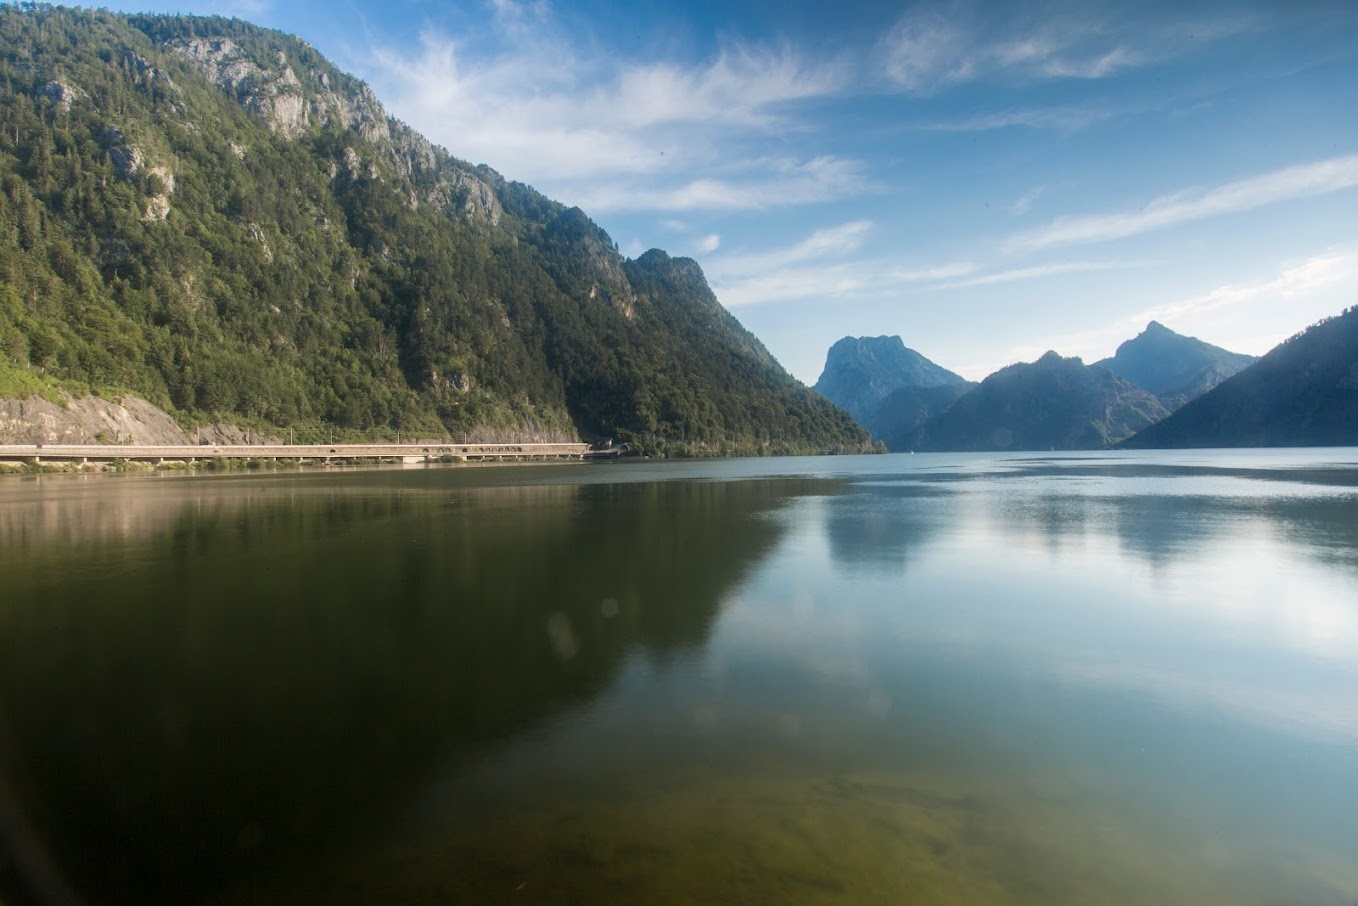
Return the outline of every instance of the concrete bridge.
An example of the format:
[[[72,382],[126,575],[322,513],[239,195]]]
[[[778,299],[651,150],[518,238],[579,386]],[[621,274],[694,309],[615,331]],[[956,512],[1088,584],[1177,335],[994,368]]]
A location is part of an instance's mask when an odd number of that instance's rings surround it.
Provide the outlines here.
[[[619,455],[613,450],[595,452],[585,443],[513,443],[491,444],[394,443],[388,444],[184,445],[180,446],[116,445],[0,445],[0,460],[32,463],[53,462],[102,463],[133,461],[157,464],[176,461],[189,463],[206,459],[259,459],[283,461],[336,461],[371,459],[412,463],[445,461],[484,462],[574,460]]]

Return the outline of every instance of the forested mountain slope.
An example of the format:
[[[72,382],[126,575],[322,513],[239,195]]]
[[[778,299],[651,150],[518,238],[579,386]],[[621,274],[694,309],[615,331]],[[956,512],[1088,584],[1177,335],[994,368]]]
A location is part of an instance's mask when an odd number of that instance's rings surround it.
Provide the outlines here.
[[[1156,397],[1099,367],[1086,366],[1078,357],[1064,358],[1050,351],[1035,362],[1015,364],[995,372],[941,414],[923,423],[904,443],[909,449],[923,451],[973,451],[1097,449],[1107,447],[1169,414]]]
[[[1141,431],[1122,445],[1129,447],[1149,448],[1288,446],[1358,446],[1358,306],[1313,326],[1276,347],[1257,362],[1186,405],[1166,419]]]
[[[1156,395],[1171,412],[1257,361],[1257,357],[1233,352],[1195,338],[1179,334],[1152,320],[1142,333],[1120,345],[1113,356],[1094,363],[1095,367],[1103,367],[1120,377]]]
[[[589,218],[483,166],[465,164],[387,115],[371,91],[294,37],[224,18],[121,16],[101,11],[3,6],[0,17],[0,397],[27,394],[37,383],[134,391],[189,423],[230,420],[320,437],[391,431],[438,436],[494,430],[528,436],[628,439],[652,450],[693,453],[858,450],[868,437],[850,418],[793,379],[713,297],[696,263],[654,251],[630,262]]]

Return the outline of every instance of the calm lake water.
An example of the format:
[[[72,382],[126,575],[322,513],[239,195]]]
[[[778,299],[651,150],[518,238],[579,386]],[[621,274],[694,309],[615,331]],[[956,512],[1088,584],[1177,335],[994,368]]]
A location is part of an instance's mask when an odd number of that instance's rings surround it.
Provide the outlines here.
[[[0,865],[6,902],[247,903],[558,903],[1279,904],[1353,906],[1358,899],[1358,449],[1016,456],[908,456],[194,476],[58,476],[0,481],[0,821],[12,858]]]

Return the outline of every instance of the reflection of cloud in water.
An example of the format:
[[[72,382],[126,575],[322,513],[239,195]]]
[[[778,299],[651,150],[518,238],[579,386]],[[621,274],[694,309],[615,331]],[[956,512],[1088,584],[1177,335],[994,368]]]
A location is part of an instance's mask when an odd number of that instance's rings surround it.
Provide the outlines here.
[[[1223,711],[1270,729],[1283,728],[1303,736],[1348,744],[1358,743],[1358,703],[1340,682],[1330,686],[1289,687],[1286,678],[1274,673],[1262,675],[1256,670],[1226,677],[1210,675],[1187,664],[1178,669],[1100,660],[1064,664],[1057,672],[1061,678],[1082,685],[1104,686],[1147,693],[1183,710],[1198,711],[1205,708]]]

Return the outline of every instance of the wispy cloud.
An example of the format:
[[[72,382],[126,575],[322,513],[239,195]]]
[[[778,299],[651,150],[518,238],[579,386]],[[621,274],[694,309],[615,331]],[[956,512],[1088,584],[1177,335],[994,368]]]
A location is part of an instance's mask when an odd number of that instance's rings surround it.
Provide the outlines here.
[[[1019,268],[1015,268],[977,275],[941,283],[939,289],[953,289],[975,287],[1041,279],[1068,274],[1135,268],[1148,266],[1151,262],[1123,261],[1075,261],[1053,263]]]
[[[1113,117],[1116,113],[1112,109],[1090,106],[1056,106],[1043,108],[1014,108],[976,114],[955,119],[930,122],[919,127],[922,131],[937,132],[985,132],[1011,128],[1050,129],[1066,132],[1076,132]]]
[[[693,62],[622,60],[584,50],[585,41],[557,25],[548,4],[494,0],[487,34],[459,40],[429,28],[412,50],[379,43],[373,51],[365,74],[397,114],[464,159],[491,164],[513,178],[530,181],[554,195],[595,210],[728,210],[776,206],[778,194],[786,192],[787,204],[814,202],[859,191],[855,162],[813,154],[799,160],[769,160],[732,154],[732,147],[751,147],[750,139],[803,128],[789,113],[796,102],[832,95],[848,84],[853,67],[834,59],[811,59],[787,45],[728,42],[711,57]]]
[[[1280,202],[1336,192],[1358,186],[1358,155],[1349,155],[1286,168],[1213,188],[1189,190],[1157,198],[1137,209],[1096,216],[1059,218],[1045,227],[1017,235],[1006,243],[1006,250],[1012,253],[1025,253],[1053,247],[1110,241],[1226,213],[1237,213]]]
[[[891,268],[886,271],[886,278],[892,282],[904,284],[915,283],[931,283],[963,277],[977,272],[980,268],[975,262],[959,261],[938,265],[909,268]]]
[[[758,253],[725,255],[708,262],[707,269],[718,297],[729,308],[800,299],[836,297],[864,289],[874,277],[872,271],[844,258],[858,251],[874,224],[868,220],[858,220],[817,229],[801,240],[785,247]]]
[[[1068,9],[1036,16],[1025,6],[1021,15],[1008,15],[1001,9],[960,2],[947,2],[913,7],[903,14],[882,41],[879,54],[887,81],[909,94],[931,94],[962,83],[998,78],[1032,80],[1071,79],[1089,80],[1104,79],[1175,56],[1191,46],[1215,40],[1248,27],[1248,17],[1238,16],[1229,21],[1175,22],[1172,29],[1156,28],[1130,18],[1121,21],[1111,18],[1112,11],[1090,10],[1081,16]]]
[[[857,195],[869,186],[857,162],[826,156],[804,161],[753,161],[732,169],[731,175],[721,178],[700,178],[677,183],[654,177],[642,181],[616,177],[565,190],[570,201],[594,212],[634,211],[645,210],[678,212],[699,210],[716,211],[759,210],[808,204]]]
[[[839,263],[820,266],[789,268],[732,280],[717,278],[712,279],[714,291],[723,305],[729,308],[745,307],[762,304],[793,301],[813,298],[830,300],[854,294],[868,289],[872,283],[873,275],[852,263]]]
[[[841,255],[853,252],[860,248],[863,240],[873,226],[872,221],[860,220],[815,230],[804,239],[790,246],[763,253],[725,256],[714,265],[721,274],[756,274],[781,269],[831,255]]]
[[[1223,285],[1198,296],[1148,309],[1133,318],[1137,322],[1156,320],[1172,323],[1180,319],[1238,306],[1258,300],[1291,300],[1312,294],[1324,289],[1345,284],[1358,288],[1358,246],[1325,251],[1287,268],[1275,277],[1264,281]]]
[[[1030,212],[1033,206],[1046,190],[1046,186],[1038,186],[1024,193],[1009,206],[1010,213],[1016,216],[1023,216]]]
[[[1337,314],[1351,291],[1358,291],[1358,244],[1322,250],[1300,261],[1281,265],[1275,275],[1266,278],[1228,283],[1188,297],[1146,307],[1107,323],[1045,336],[1043,346],[1022,343],[1009,351],[1013,360],[1032,360],[1051,347],[1091,362],[1113,353],[1117,345],[1137,334],[1152,320],[1163,322],[1169,328],[1239,352],[1261,354],[1312,321],[1327,314]],[[1270,316],[1259,318],[1262,309]]]
[[[721,239],[719,235],[714,233],[702,237],[695,242],[695,248],[698,252],[705,253],[710,253],[715,251],[720,247]]]
[[[907,266],[880,257],[864,258],[855,256],[874,225],[869,221],[855,221],[818,229],[800,241],[779,249],[753,254],[729,254],[714,259],[704,264],[720,299],[730,308],[816,297],[826,298],[868,293],[883,294],[912,287],[919,291],[944,291],[1054,278],[1071,274],[1145,267],[1153,261],[1067,261],[998,270],[971,260]]]

